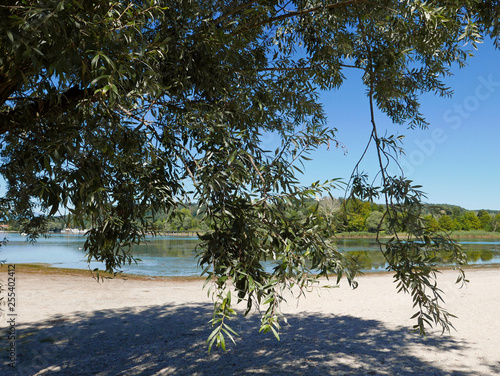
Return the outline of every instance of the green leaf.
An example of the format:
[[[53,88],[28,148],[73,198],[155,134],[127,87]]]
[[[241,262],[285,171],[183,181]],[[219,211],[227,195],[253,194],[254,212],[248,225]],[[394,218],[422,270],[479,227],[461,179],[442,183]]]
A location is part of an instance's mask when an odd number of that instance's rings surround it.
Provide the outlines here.
[[[11,31],[10,30],[6,30],[6,33],[9,39],[13,44],[14,42],[14,37]]]
[[[100,58],[100,54],[96,54],[92,60],[91,61],[91,65],[93,69],[97,68]],[[92,83],[91,84],[92,86]]]

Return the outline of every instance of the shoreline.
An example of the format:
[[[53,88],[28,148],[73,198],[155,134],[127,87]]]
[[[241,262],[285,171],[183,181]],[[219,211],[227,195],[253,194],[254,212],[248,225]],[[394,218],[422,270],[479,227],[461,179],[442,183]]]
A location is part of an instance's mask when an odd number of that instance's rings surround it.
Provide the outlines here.
[[[465,232],[461,232],[455,235],[451,234],[450,235],[451,240],[469,239],[500,239],[500,233],[495,232],[476,233],[472,231],[469,233]],[[341,233],[337,236],[334,237],[337,239],[369,239],[376,240],[376,235],[365,234],[349,233]],[[393,237],[393,235],[384,235],[379,235],[379,239],[389,239]],[[403,238],[406,234],[398,234]]]
[[[61,267],[56,267],[46,263],[16,263],[10,265],[15,265],[16,272],[27,274],[46,275],[77,276],[83,276],[93,278],[95,274],[94,270],[86,269],[69,268]],[[106,279],[137,280],[141,280],[148,281],[153,280],[162,281],[201,281],[206,279],[206,277],[200,276],[166,276],[144,275],[128,273],[118,273],[115,275],[103,271],[99,271],[99,275]],[[7,271],[8,262],[4,264],[0,265],[0,274]]]
[[[56,267],[46,263],[15,263],[16,271],[28,274],[51,275],[85,276],[94,277],[96,273],[89,269],[80,269],[74,268]],[[99,275],[106,279],[142,280],[183,281],[202,281],[206,280],[206,276],[195,275],[185,276],[173,276],[147,275],[128,273],[118,273],[115,275],[103,271],[99,271]],[[473,271],[500,269],[500,263],[496,264],[476,264],[466,265],[461,269]],[[382,270],[384,271],[377,270],[372,272],[360,272],[359,277],[377,275],[392,275],[393,271]],[[438,266],[438,272],[457,270],[456,266]],[[7,271],[7,267],[8,263],[0,265],[0,276],[3,271]],[[330,278],[336,278],[332,274]]]
[[[343,278],[339,288],[316,288],[299,299],[288,294],[283,310],[289,324],[282,323],[281,340],[277,341],[271,333],[258,333],[260,319],[257,312],[243,318],[244,304],[235,305],[238,316],[229,323],[240,334],[235,345],[228,342],[226,353],[217,348],[207,353],[206,340],[211,331],[212,301],[202,279],[185,280],[116,278],[98,283],[90,277],[90,273],[60,274],[24,271],[22,267],[16,271],[17,326],[16,331],[17,370],[0,367],[3,375],[157,375],[203,375],[227,374],[302,375],[308,376],[327,375],[471,375],[494,376],[500,371],[500,321],[497,314],[500,304],[500,268],[465,270],[470,283],[461,290],[454,284],[457,272],[444,270],[438,276],[438,284],[444,290],[445,308],[459,317],[452,321],[457,330],[440,336],[440,329],[430,329],[426,339],[410,333],[413,310],[410,296],[397,293],[391,276],[386,273],[365,275],[358,278],[359,288],[352,290]],[[0,271],[0,278],[6,281],[7,275],[5,266]],[[0,348],[5,352],[5,344],[0,342]]]
[[[500,239],[500,232],[487,232],[487,231],[478,233],[474,231],[460,231],[456,234],[450,234],[450,238],[453,240],[466,239]],[[338,235],[334,235],[334,239],[344,240],[345,239],[367,239],[376,240],[377,236],[375,235],[364,233],[339,233]],[[164,236],[197,238],[196,232],[202,234],[205,232],[197,231],[185,231],[176,233],[172,232],[159,233],[155,236],[163,237]],[[62,235],[79,235],[84,236],[84,232],[77,233],[67,232],[51,232],[44,235],[64,234]],[[0,230],[0,234],[4,233],[7,234],[19,234],[19,231],[10,231]],[[389,239],[393,237],[393,235],[388,235],[384,234],[379,236],[379,239]],[[406,234],[398,234],[403,238]],[[155,235],[148,235],[153,237]]]

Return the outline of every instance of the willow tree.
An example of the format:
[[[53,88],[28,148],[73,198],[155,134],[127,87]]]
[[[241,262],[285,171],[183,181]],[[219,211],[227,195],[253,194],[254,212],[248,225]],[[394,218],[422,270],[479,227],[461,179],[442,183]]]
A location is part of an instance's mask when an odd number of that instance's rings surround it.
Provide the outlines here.
[[[92,223],[84,247],[90,259],[104,262],[109,272],[135,260],[129,249],[154,231],[154,213],[169,212],[187,198],[201,207],[212,229],[201,236],[199,261],[214,289],[214,331],[208,343],[225,346],[225,338],[232,333],[225,320],[234,314],[230,292],[232,288],[248,307],[265,306],[261,330],[278,332],[283,289],[299,286],[303,290],[325,275],[345,276],[352,285],[358,269],[356,262],[332,247],[332,230],[315,210],[300,218],[286,215],[288,209],[339,184],[337,179],[304,187],[299,184],[300,164],[315,148],[336,142],[335,129],[329,128],[323,107],[318,102],[318,91],[341,88],[346,70],[360,70],[366,90],[372,128],[371,137],[380,166],[373,181],[355,171],[347,180],[349,196],[364,200],[384,197],[388,227],[405,231],[405,238],[396,236],[380,247],[401,290],[410,293],[416,306],[415,330],[424,333],[426,324],[450,325],[448,312],[440,306],[441,292],[434,282],[436,274],[435,252],[449,253],[459,266],[466,260],[456,243],[427,229],[421,218],[423,192],[402,174],[388,173],[402,149],[398,137],[380,137],[374,115],[376,107],[394,122],[411,128],[428,126],[419,110],[419,94],[431,92],[444,97],[451,92],[442,82],[453,64],[463,66],[471,48],[483,38],[498,37],[498,1],[397,1],[393,0],[291,1],[154,0],[148,1],[6,0],[0,6],[0,104],[1,173],[6,180],[6,194],[1,200],[3,218],[20,220],[24,232],[35,239],[53,216],[70,212],[72,224]],[[277,150],[265,150],[262,137],[271,132],[280,138]],[[265,260],[274,261],[273,270],[262,267]]]

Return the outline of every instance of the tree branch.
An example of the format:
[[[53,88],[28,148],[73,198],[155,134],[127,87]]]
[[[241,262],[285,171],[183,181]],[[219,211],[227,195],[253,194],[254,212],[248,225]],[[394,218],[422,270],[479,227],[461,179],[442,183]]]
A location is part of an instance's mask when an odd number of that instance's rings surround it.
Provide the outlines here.
[[[33,118],[43,118],[49,116],[52,111],[57,109],[59,113],[64,112],[72,106],[75,102],[94,95],[94,90],[89,90],[81,89],[77,86],[74,86],[65,92],[60,94],[60,101],[53,103],[45,99],[31,98],[32,103],[18,107],[4,114],[1,119],[0,124],[0,135],[6,134],[24,126],[25,125],[20,119],[20,117],[27,114]]]
[[[357,3],[367,3],[367,0],[347,0],[340,2],[336,3],[328,4],[321,6],[295,11],[285,14],[279,15],[281,16],[272,17],[266,20],[256,23],[252,25],[245,26],[241,29],[236,31],[233,35],[238,35],[250,30],[257,28],[261,26],[269,24],[286,19],[322,10],[333,9],[338,7],[345,6]]]
[[[5,102],[9,100],[10,95],[17,89],[18,85],[18,81],[12,78],[7,78],[6,76],[2,75],[0,77],[0,107],[2,107],[5,103]]]
[[[309,65],[311,66],[303,67],[288,68],[284,67],[283,68],[279,67],[274,67],[258,69],[259,72],[268,71],[306,71],[320,67],[320,65]],[[363,68],[353,65],[343,64],[339,64],[339,67],[349,68],[362,69],[364,69]]]

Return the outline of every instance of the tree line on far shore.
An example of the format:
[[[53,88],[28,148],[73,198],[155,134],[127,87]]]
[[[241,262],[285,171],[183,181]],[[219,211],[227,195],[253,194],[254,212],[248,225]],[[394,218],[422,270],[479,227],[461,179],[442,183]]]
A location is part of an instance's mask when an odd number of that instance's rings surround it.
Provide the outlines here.
[[[290,219],[300,220],[314,211],[318,211],[321,218],[325,221],[338,233],[376,233],[379,228],[385,234],[404,231],[404,229],[392,228],[385,214],[385,206],[379,204],[356,199],[346,200],[342,198],[324,197],[318,200],[306,200],[301,207],[290,206],[285,213]],[[480,230],[490,232],[500,232],[500,211],[482,209],[477,211],[467,210],[461,207],[447,204],[426,204],[420,217],[431,232],[442,231],[451,232]],[[197,205],[191,204],[186,204],[169,213],[162,213],[154,217],[155,228],[158,233],[193,231],[205,232],[210,230],[211,225]],[[59,217],[47,223],[47,232],[60,232],[72,227],[70,218]],[[12,231],[19,231],[21,227],[18,222],[12,221],[4,229]]]
[[[398,228],[393,228],[385,215],[385,206],[374,203],[366,202],[354,199],[349,200],[346,205],[344,199],[337,199],[325,198],[319,201],[319,210],[321,210],[328,216],[332,218],[336,232],[365,232],[376,233],[378,229],[389,234],[396,232],[404,232],[404,229]],[[432,232],[443,231],[449,232],[456,231],[462,231],[481,230],[491,232],[500,232],[500,211],[486,210],[482,209],[477,211],[467,210],[458,206],[446,204],[426,204],[419,215],[427,228]]]

